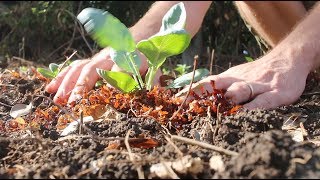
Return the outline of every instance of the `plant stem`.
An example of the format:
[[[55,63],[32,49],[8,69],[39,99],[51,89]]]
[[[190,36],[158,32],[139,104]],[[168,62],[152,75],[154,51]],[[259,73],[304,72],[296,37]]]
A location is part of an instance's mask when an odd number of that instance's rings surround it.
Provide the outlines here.
[[[132,56],[132,53],[129,53],[130,63],[131,61],[134,70],[134,74],[136,75],[133,76],[136,81],[138,82],[140,89],[143,89],[144,85],[142,78],[135,62]]]
[[[150,66],[148,69],[148,71],[146,77],[146,86],[147,90],[151,90],[151,89],[155,75],[157,71],[157,68],[154,66]]]

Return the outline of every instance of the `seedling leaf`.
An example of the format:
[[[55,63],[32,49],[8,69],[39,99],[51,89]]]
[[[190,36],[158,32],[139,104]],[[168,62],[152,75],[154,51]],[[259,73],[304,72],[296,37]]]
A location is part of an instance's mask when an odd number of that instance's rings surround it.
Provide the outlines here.
[[[51,70],[53,74],[57,75],[59,67],[59,65],[55,63],[50,63],[49,66],[50,71]]]
[[[173,81],[167,88],[179,88],[184,86],[190,84],[191,80],[192,80],[192,76],[193,72],[191,72],[181,76]],[[194,81],[195,82],[196,82],[209,75],[209,70],[202,68],[204,69],[199,69],[195,70]]]
[[[164,62],[167,57],[180,54],[181,53],[187,48],[190,42],[191,38],[189,34],[183,29],[179,30],[169,30],[165,32],[160,32],[146,40],[141,40],[137,45],[137,49],[138,47],[139,51],[146,55],[149,61],[149,65],[159,68]]]
[[[137,76],[138,74],[135,73],[139,72],[138,68],[139,69],[141,65],[141,61],[137,53],[135,52],[131,53],[132,55],[132,59],[130,59],[130,54],[129,52],[113,50],[115,49],[111,48],[110,49],[110,55],[111,59],[115,62],[117,66],[124,70]]]
[[[247,62],[251,62],[255,60],[249,56],[245,56],[245,58]]]
[[[47,78],[53,79],[53,77],[54,79],[56,75],[50,70],[42,68],[37,68],[37,71],[42,75]]]
[[[132,52],[135,50],[136,45],[134,40],[128,28],[115,17],[107,11],[103,11],[99,9],[93,8],[86,8],[81,11],[77,17],[79,21],[83,24],[86,30],[91,36],[98,44],[99,46],[104,47],[110,46],[116,50]]]
[[[165,31],[169,29],[175,29],[177,30],[182,29],[185,27],[186,17],[186,13],[185,8],[183,2],[180,2],[172,7],[165,15],[162,20],[162,25],[160,29],[160,31]]]
[[[103,78],[111,85],[116,88],[125,93],[128,93],[133,91],[138,87],[138,83],[129,75],[127,73],[110,71],[105,70],[97,68],[97,73]]]

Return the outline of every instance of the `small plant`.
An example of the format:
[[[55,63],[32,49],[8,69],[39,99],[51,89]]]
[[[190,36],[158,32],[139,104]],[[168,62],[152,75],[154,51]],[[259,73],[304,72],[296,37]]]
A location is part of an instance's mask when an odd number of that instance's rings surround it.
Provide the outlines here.
[[[243,53],[245,56],[245,58],[247,62],[251,62],[255,60],[250,56],[249,57],[249,53],[245,50],[244,49]]]
[[[52,79],[56,77],[58,75],[59,71],[59,65],[55,63],[50,63],[49,65],[49,69],[41,68],[37,68],[37,71],[42,75],[47,78]]]
[[[127,72],[115,72],[99,69],[97,69],[97,73],[111,85],[125,93],[131,92],[140,89],[146,88],[147,90],[151,89],[154,78],[157,71],[168,57],[182,53],[189,45],[191,38],[184,28],[186,20],[186,11],[182,2],[173,6],[165,15],[162,20],[162,25],[159,32],[145,40],[142,40],[136,44],[128,28],[115,17],[107,11],[103,12],[102,10],[93,8],[86,8],[77,16],[78,20],[83,24],[86,30],[97,43],[100,47],[109,47],[110,51],[110,55],[115,64]],[[137,50],[144,54],[147,58],[149,68],[145,77],[145,81],[143,81],[139,71],[141,60],[137,54]]]
[[[177,76],[178,77],[179,77],[187,73],[188,71],[191,67],[192,66],[188,66],[185,64],[177,64],[177,67],[173,69],[178,73]]]
[[[37,71],[42,75],[47,78],[52,79],[56,77],[59,73],[60,72],[67,66],[69,65],[72,66],[74,64],[79,62],[79,60],[74,61],[70,61],[70,59],[75,53],[69,57],[65,62],[60,64],[52,63],[49,64],[49,69],[41,68],[37,68]]]
[[[192,72],[185,74],[175,79],[172,83],[167,86],[167,88],[180,88],[185,86],[186,85],[190,84],[191,80],[192,80],[192,76],[193,72]],[[209,70],[202,68],[203,69],[199,69],[195,70],[194,78],[194,82],[201,80],[204,77],[208,76],[210,72],[209,71]]]

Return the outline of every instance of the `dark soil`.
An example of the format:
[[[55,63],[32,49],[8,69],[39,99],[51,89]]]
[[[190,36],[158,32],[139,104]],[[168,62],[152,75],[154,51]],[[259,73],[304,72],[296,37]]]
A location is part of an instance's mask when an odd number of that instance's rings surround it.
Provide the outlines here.
[[[136,178],[140,177],[149,178],[283,178],[320,178],[320,151],[319,147],[320,125],[320,95],[314,92],[319,92],[319,74],[309,79],[305,92],[296,103],[273,110],[242,111],[234,115],[217,117],[213,116],[203,117],[195,117],[191,123],[185,124],[181,130],[169,129],[172,135],[187,137],[195,141],[214,145],[224,149],[238,153],[238,155],[229,155],[185,142],[176,141],[172,138],[168,142],[165,129],[155,119],[146,117],[129,117],[125,114],[121,114],[118,118],[91,122],[85,125],[89,129],[84,129],[82,135],[76,133],[68,138],[62,138],[54,126],[40,127],[39,130],[26,129],[18,131],[10,131],[6,130],[8,122],[12,119],[9,114],[11,107],[19,102],[27,104],[33,101],[35,106],[45,109],[43,98],[33,96],[34,94],[47,95],[43,91],[45,82],[34,78],[30,65],[27,72],[19,72],[18,66],[12,65],[8,66],[2,65],[0,104],[1,135],[0,140],[0,178]],[[303,142],[295,142],[287,130],[282,130],[283,122],[294,116],[297,120],[306,119],[302,124],[307,132]],[[158,146],[142,147],[136,147],[132,145],[129,153],[123,140],[130,129],[130,146],[134,139],[151,139]],[[156,166],[166,162],[176,162],[182,158],[187,159],[190,165],[183,165],[184,171],[169,165],[165,166],[162,176],[153,170]],[[21,77],[14,77],[12,73],[4,72],[4,68],[18,71]],[[209,161],[213,157],[218,157],[223,161]],[[110,141],[109,137],[120,137]],[[30,114],[22,117],[27,120]],[[129,159],[133,156],[133,162]]]

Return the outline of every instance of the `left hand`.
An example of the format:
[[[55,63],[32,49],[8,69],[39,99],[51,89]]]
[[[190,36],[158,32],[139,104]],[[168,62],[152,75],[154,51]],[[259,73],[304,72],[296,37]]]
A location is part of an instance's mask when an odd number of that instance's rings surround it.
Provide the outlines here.
[[[310,66],[306,63],[301,62],[304,59],[294,58],[289,54],[272,52],[255,61],[235,66],[220,74],[210,76],[194,84],[193,87],[198,86],[193,89],[196,93],[200,93],[199,85],[204,87],[207,91],[212,92],[212,88],[210,84],[210,80],[214,80],[216,89],[227,89],[225,96],[230,99],[236,104],[246,103],[242,107],[249,109],[261,108],[266,109],[276,108],[278,106],[291,104],[297,100],[303,92],[306,84],[307,75],[310,71]],[[182,90],[182,91],[188,92],[188,87]]]

